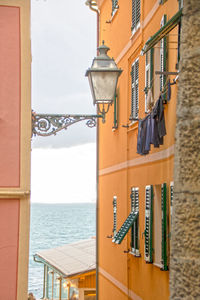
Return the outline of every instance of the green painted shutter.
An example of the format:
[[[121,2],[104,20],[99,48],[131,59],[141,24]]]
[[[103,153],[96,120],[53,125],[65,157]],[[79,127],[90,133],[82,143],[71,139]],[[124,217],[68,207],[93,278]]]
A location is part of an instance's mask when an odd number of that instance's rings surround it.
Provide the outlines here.
[[[134,222],[131,229],[131,243],[132,253],[136,256],[140,256],[139,249],[139,215]],[[139,214],[139,188],[132,188],[131,191],[131,196],[130,194],[131,200],[131,211]]]
[[[153,187],[152,185],[150,186],[146,186],[145,201],[145,233],[144,231],[145,237],[145,261],[149,263],[153,263],[152,250],[153,226]]]
[[[118,100],[116,95],[115,93],[114,102],[114,116],[113,129],[117,129],[118,127],[117,119],[118,115],[118,106],[117,108],[118,104]]]
[[[160,71],[162,72],[167,71],[167,37],[165,36],[160,42]],[[160,91],[161,91],[165,88],[166,84],[166,79],[167,79],[166,75],[160,75]],[[166,24],[167,20],[167,16],[165,15],[164,15],[161,21],[161,27],[162,27]],[[166,91],[163,96],[163,99],[166,100]]]
[[[167,259],[167,186],[165,182],[161,187],[161,201],[162,219],[162,246],[161,244],[162,253],[161,258],[162,256],[161,264],[162,262],[162,270],[168,270]]]
[[[131,111],[130,120],[138,119],[139,105],[139,59],[136,59],[132,66],[131,75],[131,85],[132,83],[131,90]]]
[[[116,244],[121,244],[121,243],[126,235],[133,224],[133,222],[137,219],[138,215],[138,212],[131,212],[119,230],[115,236],[113,240]]]
[[[172,181],[170,184],[170,213],[171,227],[172,225],[172,217],[173,203],[173,198],[174,184]]]
[[[140,11],[141,9],[140,10],[141,3],[140,5],[140,0],[132,0],[132,26],[131,28],[133,32],[137,30],[140,23]]]
[[[114,238],[117,232],[117,196],[114,196],[113,199],[113,232]]]

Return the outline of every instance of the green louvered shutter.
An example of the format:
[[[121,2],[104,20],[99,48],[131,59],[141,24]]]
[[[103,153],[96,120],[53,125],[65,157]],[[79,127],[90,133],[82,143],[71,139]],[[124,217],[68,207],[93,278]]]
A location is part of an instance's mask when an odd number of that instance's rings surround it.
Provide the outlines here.
[[[139,249],[139,215],[138,215],[137,219],[134,222],[132,226],[131,235],[131,243],[132,253],[136,256],[140,256]],[[132,188],[131,191],[131,196],[130,194],[131,200],[131,211],[139,214],[139,192],[139,188]]]
[[[113,232],[114,238],[117,232],[117,196],[114,196],[113,199]]]
[[[132,66],[131,73],[131,85],[132,83],[131,90],[131,113],[130,120],[138,119],[139,105],[139,59],[136,59],[133,64]]]
[[[140,213],[137,212],[131,212],[119,230],[116,234],[113,240],[116,244],[121,244],[121,243],[131,227],[136,219],[138,218],[138,214]]]
[[[162,254],[161,256],[162,258],[161,262],[162,266],[162,270],[168,270],[167,257],[167,186],[165,182],[161,187],[161,201],[162,219],[162,246],[161,244]]]
[[[140,23],[140,4],[141,6],[140,0],[132,0],[132,28],[131,28],[134,33],[138,28]]]
[[[151,263],[153,262],[152,251],[152,247],[153,229],[153,187],[152,185],[150,186],[146,186],[145,203],[145,233],[144,231],[145,237],[145,261],[149,263]]]
[[[149,89],[152,88],[153,75],[154,67],[153,65],[154,61],[154,49],[152,48],[146,53],[145,66],[145,90],[144,88],[145,94],[145,111],[147,114],[147,97]]]
[[[167,37],[165,36],[160,42],[160,71],[162,72],[167,71]],[[162,75],[164,74],[160,75],[160,91],[161,91],[165,88],[166,84],[166,75]],[[164,15],[161,21],[161,27],[163,27],[166,23],[167,21],[167,17],[168,16]],[[163,96],[164,100],[166,99],[166,91]]]
[[[174,188],[174,184],[172,181],[170,184],[170,213],[171,227],[172,225],[172,218],[173,204],[173,196]]]
[[[115,93],[114,101],[113,105],[114,103],[114,116],[113,129],[117,129],[118,127],[117,119],[118,115],[118,100],[116,95]]]

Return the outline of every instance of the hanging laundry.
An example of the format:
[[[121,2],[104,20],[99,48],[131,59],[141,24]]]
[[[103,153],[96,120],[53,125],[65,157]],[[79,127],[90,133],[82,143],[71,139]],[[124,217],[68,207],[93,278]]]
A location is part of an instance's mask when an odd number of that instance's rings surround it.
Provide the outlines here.
[[[155,105],[151,113],[147,115],[144,119],[140,119],[139,122],[138,127],[137,148],[137,153],[141,155],[145,155],[148,154],[151,149],[151,144],[153,144],[155,148],[157,148],[161,145],[163,145],[163,138],[166,134],[165,120],[164,115],[164,107],[162,97],[160,96]]]
[[[167,85],[168,90],[167,91],[167,101],[169,102],[171,98],[171,87],[172,83],[171,85],[170,80],[169,78]]]

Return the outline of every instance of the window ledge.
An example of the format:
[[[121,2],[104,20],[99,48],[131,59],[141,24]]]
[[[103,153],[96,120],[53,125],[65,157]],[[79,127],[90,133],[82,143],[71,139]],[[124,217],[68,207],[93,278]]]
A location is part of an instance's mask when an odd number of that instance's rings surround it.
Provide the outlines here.
[[[136,254],[134,250],[134,253],[132,249],[129,253],[135,257],[139,257],[137,258],[141,257],[141,255],[138,249]]]
[[[130,39],[132,39],[139,31],[140,27],[140,23],[138,23],[136,27],[132,29],[132,33]]]
[[[157,263],[154,263],[152,264],[160,269],[162,268],[162,265]]]
[[[129,125],[128,130],[128,132],[138,129],[138,121],[132,121],[132,122],[127,125]]]

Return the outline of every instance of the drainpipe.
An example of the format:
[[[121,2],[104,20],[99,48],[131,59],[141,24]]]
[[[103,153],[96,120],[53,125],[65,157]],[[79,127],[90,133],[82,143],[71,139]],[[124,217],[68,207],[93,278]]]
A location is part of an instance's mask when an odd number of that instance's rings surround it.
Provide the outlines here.
[[[99,216],[98,218],[99,212],[99,175],[98,177],[99,169],[99,146],[98,148],[99,142],[99,120],[97,120],[96,142],[96,159],[97,163],[96,164],[96,191],[97,195],[96,204],[96,300],[98,300],[99,280],[99,273],[98,271],[99,263],[98,238],[98,224]],[[92,11],[96,12],[97,16],[97,54],[98,56],[99,38],[99,23],[100,21],[99,16],[99,12],[97,4],[97,0],[87,0],[85,4],[89,6],[89,7]],[[98,115],[98,110],[97,113]]]

